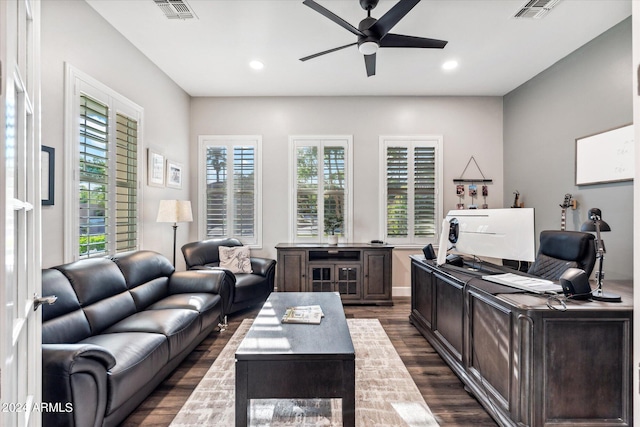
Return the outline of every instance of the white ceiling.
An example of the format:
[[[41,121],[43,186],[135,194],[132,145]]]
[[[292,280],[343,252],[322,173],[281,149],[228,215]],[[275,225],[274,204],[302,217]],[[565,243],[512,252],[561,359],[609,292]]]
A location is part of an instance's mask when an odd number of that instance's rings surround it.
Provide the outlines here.
[[[523,0],[423,0],[392,29],[393,33],[448,40],[445,49],[382,49],[378,50],[376,75],[367,79],[363,58],[355,46],[303,62],[299,58],[356,41],[356,36],[296,0],[186,0],[198,17],[191,20],[168,20],[152,0],[85,0],[101,15],[191,96],[406,95],[504,95],[627,17],[631,15],[631,0],[563,0],[542,19],[515,19],[511,17],[527,2]],[[367,15],[356,0],[316,0],[322,5],[355,26]],[[382,0],[371,15],[379,19],[397,0]],[[450,59],[458,60],[459,66],[455,71],[442,71],[441,64]],[[247,64],[256,58],[266,64],[262,71],[252,70]]]

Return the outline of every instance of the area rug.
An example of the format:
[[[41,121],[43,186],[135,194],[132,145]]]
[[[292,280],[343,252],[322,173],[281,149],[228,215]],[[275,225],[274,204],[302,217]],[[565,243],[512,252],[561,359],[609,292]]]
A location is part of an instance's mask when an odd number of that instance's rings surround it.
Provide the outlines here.
[[[439,426],[381,325],[377,319],[347,319],[356,354],[356,427],[393,427],[397,426],[420,427]],[[202,426],[235,426],[235,351],[253,322],[247,318],[239,327],[173,421],[171,427]],[[250,413],[250,426],[263,427],[290,426],[302,427],[313,426],[341,426],[341,399],[294,399],[264,400],[251,400]]]

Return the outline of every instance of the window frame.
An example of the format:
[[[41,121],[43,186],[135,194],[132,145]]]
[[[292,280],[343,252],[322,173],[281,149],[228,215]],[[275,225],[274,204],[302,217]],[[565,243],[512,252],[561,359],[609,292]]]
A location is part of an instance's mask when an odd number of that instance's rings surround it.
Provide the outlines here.
[[[323,221],[324,211],[319,208],[318,224],[319,230],[323,230],[318,237],[303,238],[297,237],[296,225],[297,199],[297,158],[296,151],[298,147],[318,146],[319,152],[322,148],[322,159],[324,159],[324,146],[344,146],[345,150],[345,224],[346,233],[339,235],[339,243],[351,243],[353,236],[353,166],[353,135],[289,135],[289,192],[290,196],[289,203],[289,241],[296,243],[327,243],[328,240],[324,233],[324,226]],[[319,184],[323,182],[323,174],[319,173],[318,200],[323,200],[322,191]]]
[[[226,237],[236,238],[246,245],[253,249],[262,249],[263,240],[262,231],[262,135],[198,135],[198,235],[203,239],[211,239],[207,234],[207,227],[206,220],[207,216],[206,191],[206,149],[213,146],[225,146],[228,152],[233,153],[233,146],[253,146],[255,150],[254,166],[255,188],[254,213],[255,221],[254,226],[255,232],[254,241],[247,241],[238,236],[230,235]],[[229,168],[233,169],[233,162],[228,162],[227,168],[227,198],[232,201],[233,174],[229,172]],[[227,208],[227,212],[232,209],[231,203]],[[228,230],[232,230],[233,224],[229,224]]]
[[[117,115],[121,114],[137,122],[137,145],[136,155],[138,163],[136,181],[137,195],[136,238],[137,242],[136,249],[143,247],[143,223],[141,214],[144,210],[143,187],[142,183],[144,172],[143,152],[144,140],[143,132],[144,126],[144,109],[140,106],[99,81],[65,62],[65,105],[64,110],[65,118],[64,133],[65,161],[64,178],[66,195],[64,206],[64,261],[71,262],[80,259],[79,248],[79,211],[80,201],[78,188],[80,179],[79,163],[80,159],[79,143],[80,133],[80,96],[84,95],[107,105],[109,109],[108,140],[110,174],[108,184],[108,191],[112,196],[107,204],[107,211],[113,213],[108,216],[106,234],[109,236],[106,249],[102,256],[117,253],[116,228],[116,185]]]
[[[379,203],[380,219],[379,230],[386,242],[397,247],[420,248],[429,243],[437,245],[440,233],[440,226],[443,216],[443,177],[442,173],[443,167],[443,135],[384,135],[379,137]],[[409,168],[408,203],[411,207],[408,216],[409,235],[405,238],[389,237],[387,226],[387,151],[388,147],[407,147],[409,154],[408,161],[410,165],[416,147],[426,147],[435,149],[435,216],[434,220],[435,232],[434,237],[416,237],[414,233],[413,214],[414,199],[413,194],[413,185],[415,174],[415,168]]]

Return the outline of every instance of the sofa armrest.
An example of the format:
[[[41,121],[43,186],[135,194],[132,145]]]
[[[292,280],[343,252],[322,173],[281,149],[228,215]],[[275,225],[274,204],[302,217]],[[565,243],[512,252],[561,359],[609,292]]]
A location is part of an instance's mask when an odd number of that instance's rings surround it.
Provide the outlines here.
[[[222,298],[224,314],[228,313],[234,298],[235,288],[231,284],[228,276],[223,269],[199,269],[176,272],[170,276],[169,283],[169,294],[198,293],[203,292],[217,294]]]
[[[251,267],[253,271],[253,274],[257,274],[266,277],[270,275],[275,273],[276,260],[264,258],[255,257],[251,257]]]
[[[42,396],[43,402],[58,404],[61,411],[43,412],[43,425],[52,426],[102,426],[108,398],[107,381],[108,372],[116,363],[115,357],[107,349],[91,344],[42,344]]]

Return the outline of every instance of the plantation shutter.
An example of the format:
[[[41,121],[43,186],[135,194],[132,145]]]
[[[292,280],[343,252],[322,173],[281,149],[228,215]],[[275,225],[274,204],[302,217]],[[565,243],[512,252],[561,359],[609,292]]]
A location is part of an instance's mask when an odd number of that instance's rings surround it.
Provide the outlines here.
[[[324,168],[323,186],[324,194],[324,220],[325,224],[338,222],[340,225],[335,229],[336,233],[342,233],[344,229],[345,203],[345,195],[346,191],[345,182],[345,151],[344,147],[330,147],[324,147],[324,160],[323,164]]]
[[[206,237],[232,237],[237,238],[245,244],[258,245],[258,209],[259,183],[257,174],[258,168],[258,141],[244,137],[236,137],[226,140],[222,138],[215,138],[215,142],[204,139],[202,149],[204,150],[206,198],[205,203],[206,209],[205,216],[206,220],[204,224]]]
[[[115,230],[116,248],[118,252],[137,249],[138,195],[137,183],[138,179],[137,168],[138,136],[137,121],[122,114],[117,114],[116,119],[116,193],[115,215],[116,219]]]
[[[388,147],[386,160],[387,206],[387,236],[392,237],[407,237],[409,232],[408,227],[409,222],[408,217],[408,192],[409,172],[408,149],[405,147]]]
[[[436,237],[436,153],[434,147],[421,147],[419,146],[414,148],[414,208],[413,212],[414,222],[414,236],[419,237]]]
[[[107,249],[108,213],[108,161],[108,131],[109,127],[108,118],[109,111],[108,106],[86,96],[82,95],[80,101],[79,148],[80,152],[79,169],[79,258],[86,258],[97,256],[103,256]]]
[[[400,137],[381,137],[382,159],[381,172],[383,195],[380,200],[387,205],[382,208],[386,213],[382,225],[384,237],[391,243],[399,245],[405,244],[409,245],[431,243],[437,239],[439,229],[437,227],[439,215],[438,210],[441,203],[441,189],[442,184],[439,180],[438,173],[441,167],[441,155],[438,149],[442,137]]]
[[[255,151],[254,147],[240,146],[234,148],[233,170],[234,180],[233,192],[234,196],[234,212],[233,216],[234,230],[234,236],[239,237],[246,237],[253,238],[255,234]]]
[[[206,233],[207,237],[220,237],[227,236],[227,148],[223,146],[207,147],[206,154]]]
[[[316,237],[319,235],[318,228],[318,148],[315,146],[305,146],[296,148],[296,236],[306,238]]]

